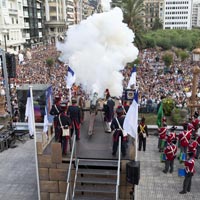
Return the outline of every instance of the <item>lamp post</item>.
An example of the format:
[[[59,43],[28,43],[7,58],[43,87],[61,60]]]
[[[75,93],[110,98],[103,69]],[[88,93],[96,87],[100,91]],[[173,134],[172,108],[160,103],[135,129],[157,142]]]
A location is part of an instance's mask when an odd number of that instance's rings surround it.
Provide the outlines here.
[[[8,30],[3,30],[2,33],[4,36],[5,50],[6,53],[7,51],[7,38],[6,38],[9,32]]]

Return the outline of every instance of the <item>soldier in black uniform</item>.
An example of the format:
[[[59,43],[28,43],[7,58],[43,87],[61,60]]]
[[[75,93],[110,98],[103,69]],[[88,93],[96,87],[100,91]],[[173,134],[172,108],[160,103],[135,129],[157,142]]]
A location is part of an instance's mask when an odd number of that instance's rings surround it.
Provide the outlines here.
[[[121,148],[122,156],[126,156],[126,137],[127,136],[123,135],[123,130],[122,132],[124,120],[125,118],[124,111],[122,107],[119,107],[116,109],[117,117],[113,118],[111,125],[111,130],[114,131],[113,136],[113,150],[112,155],[115,156],[118,148],[119,138],[120,136],[121,138]]]
[[[68,109],[67,113],[70,118],[72,122],[71,131],[71,135],[72,137],[74,130],[76,135],[76,140],[80,140],[80,134],[81,118],[81,112],[80,108],[77,104],[77,100],[74,98],[72,98],[72,105],[69,106]]]
[[[106,101],[104,103],[103,108],[104,116],[104,120],[106,124],[106,132],[111,133],[111,123],[114,116],[114,109],[115,103],[112,99],[110,95],[109,91],[107,91],[106,96]]]
[[[60,133],[58,129],[58,116],[61,111],[60,102],[61,102],[61,98],[58,94],[56,97],[55,95],[54,105],[53,103],[52,107],[50,111],[50,114],[54,116],[53,122],[55,134],[55,141],[58,141],[58,138],[61,136],[59,135]]]
[[[60,134],[59,135],[58,141],[61,142],[62,150],[62,154],[64,155],[68,154],[67,153],[68,142],[70,145],[70,152],[71,150],[70,133],[71,119],[67,115],[66,111],[67,113],[67,104],[65,103],[61,103],[60,105],[61,111],[59,115],[58,116],[58,130]],[[65,131],[63,130],[67,130],[68,134],[66,136],[64,133]]]

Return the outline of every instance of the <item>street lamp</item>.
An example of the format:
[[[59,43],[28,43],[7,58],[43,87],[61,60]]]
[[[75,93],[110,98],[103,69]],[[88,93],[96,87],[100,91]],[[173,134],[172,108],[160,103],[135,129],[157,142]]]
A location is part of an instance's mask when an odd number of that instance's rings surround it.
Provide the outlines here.
[[[3,30],[2,33],[4,36],[5,48],[5,52],[7,52],[7,39],[6,38],[9,32],[8,30]]]

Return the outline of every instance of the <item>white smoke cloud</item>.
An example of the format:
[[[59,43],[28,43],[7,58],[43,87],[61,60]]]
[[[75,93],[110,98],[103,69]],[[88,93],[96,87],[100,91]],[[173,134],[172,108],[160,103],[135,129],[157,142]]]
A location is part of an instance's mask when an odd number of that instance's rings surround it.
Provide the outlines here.
[[[110,10],[110,6],[111,0],[101,0],[101,4],[103,12],[104,11],[109,11]]]
[[[65,42],[61,44],[57,44],[57,48],[62,52],[61,59],[68,64],[74,71],[76,75],[76,83],[81,84],[86,91],[97,92],[101,98],[106,88],[108,87],[112,96],[121,96],[123,89],[122,83],[123,77],[119,70],[122,70],[127,63],[135,60],[138,54],[138,49],[133,45],[134,33],[128,28],[126,24],[122,22],[123,18],[122,12],[120,8],[115,8],[109,12],[97,13],[89,17],[85,20],[81,21],[81,23],[73,26],[67,31],[67,37]]]

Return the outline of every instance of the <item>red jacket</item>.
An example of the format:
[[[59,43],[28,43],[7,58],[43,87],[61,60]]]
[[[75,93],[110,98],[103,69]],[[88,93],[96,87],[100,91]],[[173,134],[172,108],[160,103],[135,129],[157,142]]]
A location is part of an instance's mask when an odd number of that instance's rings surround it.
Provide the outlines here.
[[[189,158],[191,159],[186,160],[184,164],[185,164],[185,168],[186,172],[187,173],[191,172],[189,173],[195,173],[194,165],[195,163],[194,158]]]
[[[180,144],[182,147],[187,147],[189,145],[189,141],[191,137],[192,133],[192,130],[188,131],[183,131],[179,134],[179,138]]]
[[[167,127],[160,127],[162,128],[158,129],[159,134],[159,138],[164,140],[166,137]]]
[[[195,140],[191,142],[188,147],[188,152],[193,152],[194,154],[194,156],[196,156],[196,152],[198,144],[196,140]]]
[[[167,145],[164,151],[164,152],[166,156],[166,160],[174,160],[175,157],[177,152],[177,146],[175,144],[171,143],[167,143]]]
[[[196,140],[199,146],[200,146],[200,136],[198,136]]]
[[[192,121],[192,125],[194,126],[195,132],[198,128],[199,122],[199,119],[198,118],[194,118]]]

